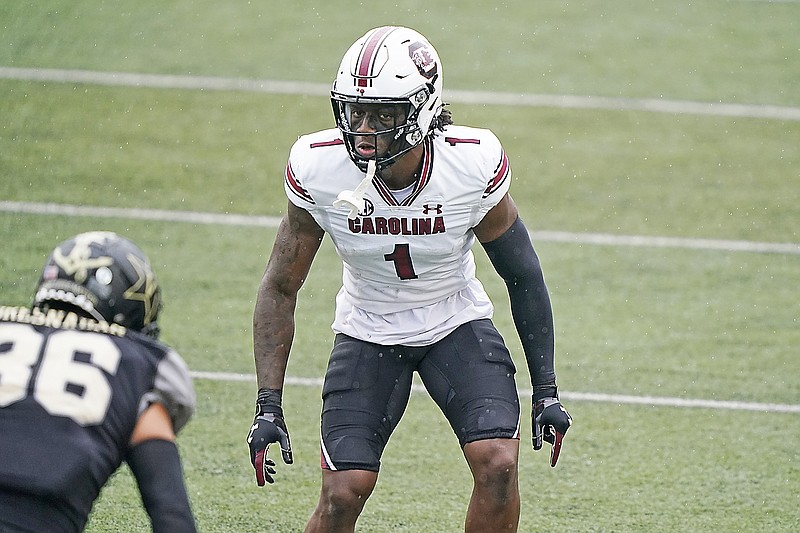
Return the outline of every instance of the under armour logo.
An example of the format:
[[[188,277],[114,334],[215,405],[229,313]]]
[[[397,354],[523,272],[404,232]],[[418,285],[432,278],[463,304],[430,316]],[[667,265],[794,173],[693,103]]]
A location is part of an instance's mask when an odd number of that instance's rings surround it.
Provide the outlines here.
[[[424,204],[423,207],[423,214],[428,215],[431,211],[435,212],[435,214],[440,215],[442,212],[442,204],[437,204],[433,205],[429,204]]]

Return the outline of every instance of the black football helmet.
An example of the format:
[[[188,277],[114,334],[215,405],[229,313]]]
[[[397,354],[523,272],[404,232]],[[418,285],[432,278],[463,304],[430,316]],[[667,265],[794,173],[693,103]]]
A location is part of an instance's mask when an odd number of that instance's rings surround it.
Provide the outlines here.
[[[139,247],[129,240],[111,232],[90,232],[77,235],[59,244],[50,255],[43,268],[32,306],[45,309],[79,310],[95,319],[118,324],[130,329],[155,337],[160,333],[157,320],[161,307],[161,291],[149,260]]]

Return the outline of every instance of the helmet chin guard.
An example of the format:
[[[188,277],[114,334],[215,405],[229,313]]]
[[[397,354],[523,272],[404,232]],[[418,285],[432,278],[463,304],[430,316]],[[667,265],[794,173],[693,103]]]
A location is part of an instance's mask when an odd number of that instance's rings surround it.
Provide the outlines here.
[[[401,156],[419,144],[430,132],[433,121],[442,111],[442,68],[437,52],[424,36],[411,29],[397,26],[385,26],[370,30],[350,47],[344,55],[331,91],[331,100],[335,119],[350,157],[362,171],[367,172],[369,160],[374,160],[378,171],[389,166]],[[390,140],[388,150],[373,157],[365,157],[356,150],[356,138],[366,134],[353,131],[346,110],[348,104],[361,104],[404,105],[408,111],[404,122],[388,129],[367,134],[375,136],[376,144],[379,136],[387,136]]]

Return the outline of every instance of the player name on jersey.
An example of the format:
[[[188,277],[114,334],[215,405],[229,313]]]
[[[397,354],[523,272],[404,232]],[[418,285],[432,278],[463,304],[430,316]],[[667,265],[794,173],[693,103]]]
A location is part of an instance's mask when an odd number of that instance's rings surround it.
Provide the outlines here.
[[[32,309],[23,307],[0,306],[0,320],[5,321],[64,329],[74,329],[109,334],[123,337],[128,329],[123,326],[113,323],[82,317],[73,312],[68,312],[60,310],[49,310],[45,313],[37,307]]]

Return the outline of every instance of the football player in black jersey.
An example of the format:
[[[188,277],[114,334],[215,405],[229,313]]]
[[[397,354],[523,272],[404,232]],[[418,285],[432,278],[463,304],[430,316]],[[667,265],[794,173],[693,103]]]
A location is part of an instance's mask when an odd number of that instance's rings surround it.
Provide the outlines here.
[[[78,532],[84,530],[93,504],[107,480],[125,460],[135,477],[154,532],[196,532],[196,528],[184,482],[180,456],[175,443],[176,433],[187,423],[195,407],[195,395],[186,364],[174,351],[157,340],[160,289],[147,256],[132,242],[111,232],[82,233],[58,245],[45,263],[31,308],[0,306],[0,507],[0,532]]]

